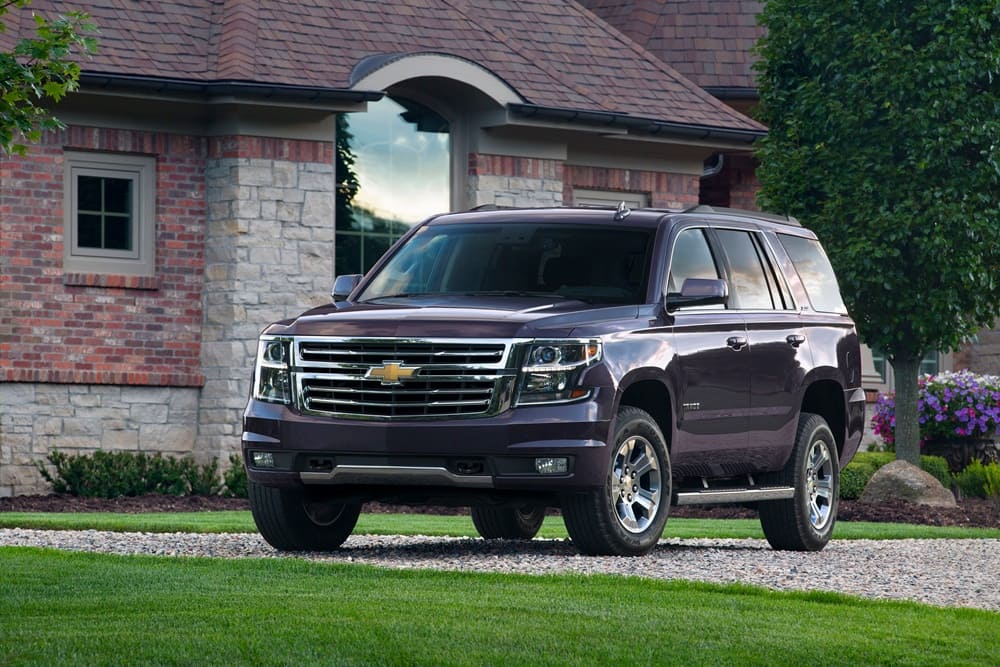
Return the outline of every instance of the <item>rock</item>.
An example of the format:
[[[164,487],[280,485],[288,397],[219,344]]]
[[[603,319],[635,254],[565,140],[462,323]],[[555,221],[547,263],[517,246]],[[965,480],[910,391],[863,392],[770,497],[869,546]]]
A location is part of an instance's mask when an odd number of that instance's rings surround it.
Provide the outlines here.
[[[860,498],[860,502],[879,503],[891,499],[903,500],[911,503],[939,507],[956,507],[957,503],[952,493],[947,489],[932,475],[905,461],[895,460],[879,469],[866,486]]]

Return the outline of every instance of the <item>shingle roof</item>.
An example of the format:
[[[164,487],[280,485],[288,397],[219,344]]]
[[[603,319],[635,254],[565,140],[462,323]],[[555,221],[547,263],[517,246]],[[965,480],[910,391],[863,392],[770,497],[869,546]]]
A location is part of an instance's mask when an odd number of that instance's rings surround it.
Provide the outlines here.
[[[749,51],[765,30],[757,24],[756,18],[762,9],[762,2],[744,0],[577,0],[597,15],[626,34],[695,83],[705,88],[756,88],[755,77],[752,66],[756,59]]]
[[[509,83],[529,104],[543,107],[615,113],[670,123],[757,132],[763,127],[730,109],[572,0],[340,0],[333,2],[318,0],[273,1],[263,0],[112,0],[98,4],[77,0],[34,0],[29,9],[49,15],[77,9],[89,12],[100,31],[98,54],[81,66],[88,73],[176,79],[195,82],[240,82],[340,90],[349,88],[351,71],[359,61],[371,55],[425,52],[452,54],[476,62]]]

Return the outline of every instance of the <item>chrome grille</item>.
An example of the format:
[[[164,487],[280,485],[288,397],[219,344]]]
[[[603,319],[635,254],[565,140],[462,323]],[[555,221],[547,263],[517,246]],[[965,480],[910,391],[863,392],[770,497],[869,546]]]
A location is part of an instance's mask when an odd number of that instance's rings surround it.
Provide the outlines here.
[[[481,416],[498,412],[504,400],[508,400],[516,370],[508,367],[511,348],[511,341],[435,339],[362,339],[296,338],[293,345],[294,372],[298,406],[304,413],[358,419],[409,419]]]

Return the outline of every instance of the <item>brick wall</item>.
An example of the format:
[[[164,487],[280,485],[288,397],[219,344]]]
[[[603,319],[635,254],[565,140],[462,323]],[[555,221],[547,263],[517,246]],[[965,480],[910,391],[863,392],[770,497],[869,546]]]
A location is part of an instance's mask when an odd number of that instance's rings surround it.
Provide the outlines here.
[[[756,202],[756,195],[760,188],[756,175],[757,162],[752,156],[731,154],[725,154],[723,168],[718,174],[702,179],[700,199],[700,203],[716,206],[721,206],[754,211],[758,209]]]
[[[0,381],[195,386],[202,382],[199,366],[202,315],[200,293],[202,279],[205,207],[203,167],[207,145],[203,139],[166,134],[74,127],[50,134],[24,158],[5,158],[0,164],[0,277],[0,299],[4,310],[0,325]],[[155,154],[156,163],[156,277],[147,278],[63,272],[63,149]]]
[[[468,157],[467,208],[489,204],[520,207],[543,206],[559,206],[563,204],[564,168],[562,161],[472,153]]]
[[[580,189],[647,193],[651,207],[658,208],[680,209],[698,204],[699,177],[692,175],[628,169],[566,165],[564,200],[568,203],[573,202],[573,189]]]

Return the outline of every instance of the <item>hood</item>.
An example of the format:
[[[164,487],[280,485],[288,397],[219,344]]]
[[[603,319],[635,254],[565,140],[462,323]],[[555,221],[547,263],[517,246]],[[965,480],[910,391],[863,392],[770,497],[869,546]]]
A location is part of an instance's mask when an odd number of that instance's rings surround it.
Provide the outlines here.
[[[381,299],[375,302],[338,307],[331,304],[306,312],[295,320],[270,326],[265,333],[281,335],[358,337],[393,337],[506,338],[548,336],[561,337],[571,335],[574,328],[608,320],[634,320],[638,315],[638,306],[596,307],[577,300],[554,300],[543,297],[502,297],[434,296]]]

